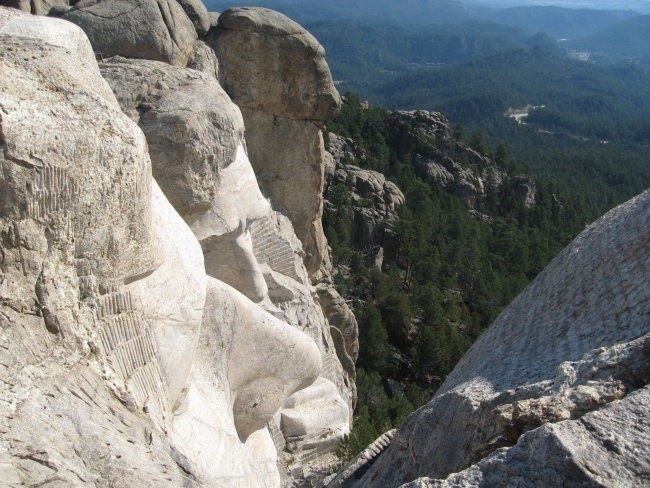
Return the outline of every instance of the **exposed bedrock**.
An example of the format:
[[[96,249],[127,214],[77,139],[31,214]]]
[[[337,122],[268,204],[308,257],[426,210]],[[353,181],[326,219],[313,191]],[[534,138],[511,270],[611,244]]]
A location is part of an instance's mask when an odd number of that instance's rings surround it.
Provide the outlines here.
[[[220,15],[218,25],[210,30],[205,40],[216,51],[220,66],[219,75],[225,89],[242,111],[247,131],[247,145],[250,158],[262,188],[271,198],[276,207],[290,218],[305,251],[304,261],[311,277],[317,274],[326,251],[326,243],[321,226],[324,155],[321,127],[323,121],[336,115],[340,107],[340,100],[324,58],[324,50],[313,37],[300,26],[283,15],[266,8],[231,8]]]
[[[207,274],[231,284],[255,302],[265,299],[267,290],[260,268],[253,256],[249,228],[251,223],[269,214],[271,210],[268,202],[261,194],[254,174],[244,150],[244,129],[240,111],[231,101],[213,76],[155,61],[133,60],[117,57],[101,63],[102,74],[113,88],[124,111],[137,121],[146,135],[153,161],[153,174],[170,201],[192,229],[203,246]]]
[[[399,429],[389,447],[359,480],[350,475],[345,486],[394,487],[426,476],[409,486],[509,486],[516,477],[526,486],[642,486],[648,483],[650,462],[647,387],[650,377],[650,189],[615,209],[587,228],[520,294],[464,356],[429,404],[412,414]]]

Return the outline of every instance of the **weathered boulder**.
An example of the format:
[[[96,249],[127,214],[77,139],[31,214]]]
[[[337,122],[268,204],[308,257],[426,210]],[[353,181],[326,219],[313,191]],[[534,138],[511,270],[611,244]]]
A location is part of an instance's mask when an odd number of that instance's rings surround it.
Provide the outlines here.
[[[69,4],[69,0],[0,0],[0,6],[10,7],[29,13],[36,15],[47,15],[52,7],[65,6]]]
[[[647,438],[648,414],[647,385],[650,379],[650,325],[647,308],[650,301],[650,189],[615,209],[587,228],[521,293],[465,355],[430,402],[410,416],[399,429],[390,446],[359,480],[349,477],[350,486],[397,486],[420,477],[444,478],[483,461],[443,482],[421,480],[411,486],[508,486],[513,475],[527,486],[580,486],[624,484],[647,483],[649,453]]]
[[[62,14],[63,18],[80,26],[87,35],[96,53],[102,57],[120,56],[163,61],[174,65],[185,66],[198,36],[193,23],[177,0],[85,0],[76,3],[71,10]],[[188,8],[195,2],[183,2]]]
[[[208,31],[211,25],[211,20],[207,9],[201,0],[176,0],[183,9],[193,24],[199,37],[203,37]]]
[[[340,100],[324,58],[324,51],[317,41],[300,26],[283,15],[267,9],[246,7],[227,10],[220,15],[217,27],[210,30],[205,40],[216,51],[220,66],[219,75],[225,89],[242,111],[247,131],[247,149],[261,187],[272,199],[277,208],[290,218],[305,252],[305,264],[311,276],[318,272],[326,250],[325,239],[321,227],[324,152],[321,128],[322,121],[335,115],[340,108]]]
[[[220,15],[218,26],[207,35],[206,42],[214,48],[220,61],[224,65],[222,76],[223,86],[239,107],[257,110],[287,119],[324,121],[336,115],[340,106],[340,98],[334,86],[324,55],[324,50],[314,37],[298,24],[282,14],[265,8],[244,7],[228,9]]]

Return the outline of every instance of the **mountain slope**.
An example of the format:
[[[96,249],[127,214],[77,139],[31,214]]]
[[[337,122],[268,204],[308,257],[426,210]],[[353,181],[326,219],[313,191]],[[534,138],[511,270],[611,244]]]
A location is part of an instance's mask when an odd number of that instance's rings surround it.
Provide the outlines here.
[[[531,33],[542,31],[557,38],[568,38],[572,39],[593,34],[612,25],[636,15],[634,12],[621,10],[606,10],[576,9],[551,6],[522,6],[499,10],[488,16],[490,20],[523,29]]]
[[[566,46],[573,49],[591,52],[597,59],[607,58],[631,60],[650,56],[650,15],[645,15],[624,20],[601,31],[592,35],[567,42]]]

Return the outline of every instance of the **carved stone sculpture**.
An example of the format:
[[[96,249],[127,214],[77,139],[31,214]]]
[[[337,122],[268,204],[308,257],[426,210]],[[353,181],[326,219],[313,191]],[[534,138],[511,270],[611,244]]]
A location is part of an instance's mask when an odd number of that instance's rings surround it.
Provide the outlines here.
[[[269,314],[229,286],[205,275],[202,247],[151,177],[151,165],[144,134],[120,109],[91,56],[82,57],[84,43],[67,49],[51,43],[48,28],[30,38],[2,35],[0,82],[1,177],[0,228],[0,313],[5,371],[2,395],[3,429],[0,480],[31,484],[54,478],[65,483],[93,483],[97,486],[199,486],[278,486],[274,445],[265,426],[290,394],[312,383],[321,369],[321,351],[305,334]],[[66,23],[71,39],[80,38],[77,27]],[[64,25],[57,19],[42,19],[55,30]],[[241,145],[230,166],[242,164]],[[15,18],[0,8],[0,19]],[[239,226],[247,215],[235,217]],[[53,415],[43,422],[41,412]]]

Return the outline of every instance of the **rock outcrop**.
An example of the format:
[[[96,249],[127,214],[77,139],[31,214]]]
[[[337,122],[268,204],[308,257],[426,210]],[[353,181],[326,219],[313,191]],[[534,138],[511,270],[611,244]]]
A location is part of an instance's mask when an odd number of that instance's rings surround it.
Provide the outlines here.
[[[311,277],[319,272],[326,251],[326,242],[321,225],[323,178],[325,152],[321,129],[323,121],[334,116],[340,108],[340,99],[324,59],[324,50],[313,37],[300,26],[283,15],[266,9],[245,7],[226,10],[219,16],[218,25],[207,34],[206,41],[215,51],[219,60],[221,80],[226,91],[242,111],[247,133],[247,145],[250,159],[263,191],[269,195],[277,208],[289,216],[305,252],[304,262]]]
[[[411,487],[478,486],[511,486],[514,479],[523,486],[644,486],[650,479],[648,384],[650,380],[650,293],[650,189],[615,209],[587,228],[521,293],[465,355],[430,402],[410,416],[398,430],[389,447],[364,475],[351,474],[343,486],[384,487],[407,486]]]
[[[465,201],[472,210],[484,200],[489,189],[497,189],[504,184],[509,184],[527,207],[533,206],[535,202],[535,183],[531,178],[523,175],[515,176],[510,178],[506,171],[493,160],[462,142],[453,138],[446,118],[441,113],[416,110],[418,111],[396,111],[391,113],[386,121],[386,127],[391,145],[404,156],[408,154],[411,160],[420,173],[431,177]]]
[[[356,148],[352,140],[330,133],[329,142],[333,163],[326,167],[326,175],[325,212],[332,212],[336,210],[327,199],[328,195],[327,191],[332,185],[341,184],[346,186],[350,194],[352,229],[351,241],[357,249],[375,253],[385,245],[393,225],[397,219],[396,210],[405,203],[405,197],[397,185],[386,179],[384,175],[378,172],[358,167],[351,163],[363,161],[365,155]]]
[[[53,7],[67,6],[69,4],[69,0],[0,0],[0,6],[12,7],[12,8],[36,15],[47,15]]]
[[[31,16],[0,7],[0,31],[4,48],[0,54],[0,164],[2,168],[0,214],[0,314],[2,362],[0,481],[12,484],[64,483],[79,486],[279,486],[276,448],[285,449],[281,462],[299,467],[330,450],[349,429],[353,390],[353,364],[342,367],[336,343],[303,263],[305,254],[290,222],[263,197],[248,158],[241,112],[217,82],[217,57],[197,38],[209,20],[199,1],[128,2],[116,1],[81,2],[57,11],[88,30],[95,52],[82,29],[65,20]],[[173,47],[157,27],[161,14]],[[295,167],[297,182],[310,165]],[[94,56],[101,53],[101,74]],[[113,51],[101,51],[104,40]],[[200,70],[184,68],[186,60]]]
[[[183,1],[182,5],[176,0],[86,0],[77,3],[61,17],[80,26],[88,36],[94,49],[99,56],[106,57],[118,55],[130,58],[138,58],[162,61],[181,66],[186,64],[198,35],[193,23],[186,11],[197,13],[196,20],[199,10],[191,8],[191,4],[200,3]]]

